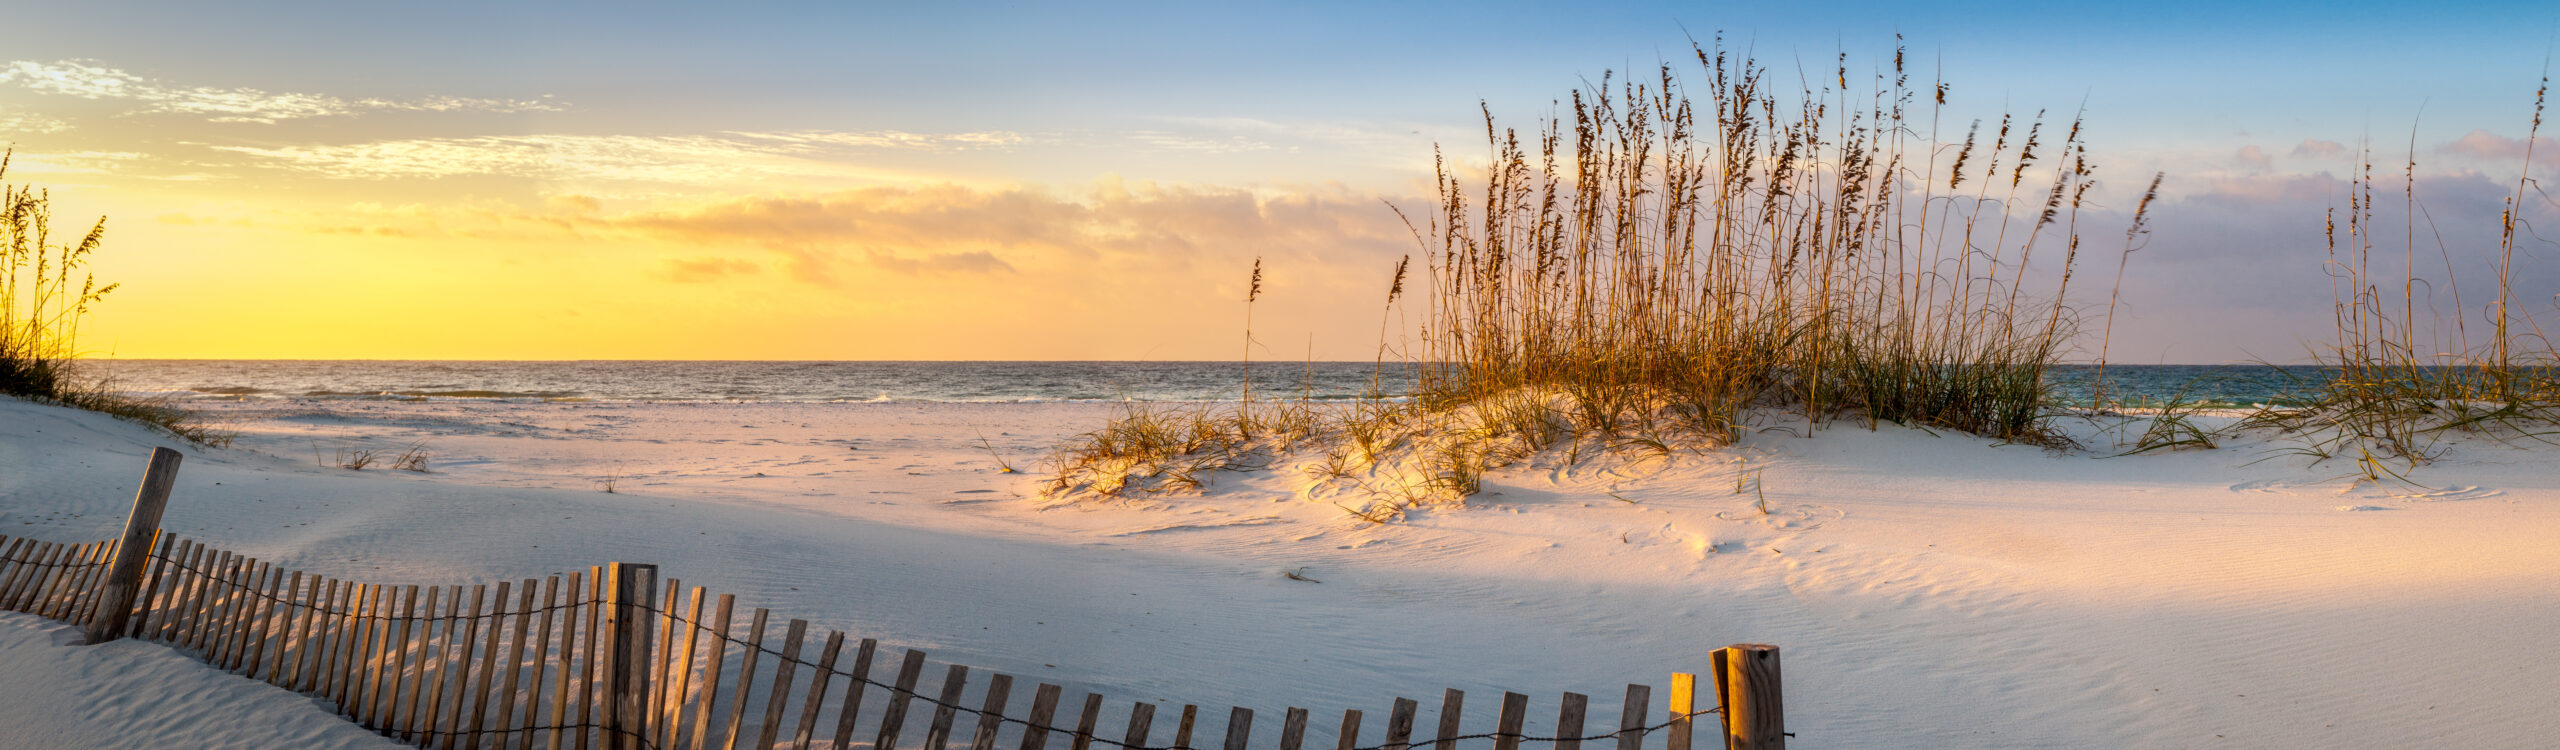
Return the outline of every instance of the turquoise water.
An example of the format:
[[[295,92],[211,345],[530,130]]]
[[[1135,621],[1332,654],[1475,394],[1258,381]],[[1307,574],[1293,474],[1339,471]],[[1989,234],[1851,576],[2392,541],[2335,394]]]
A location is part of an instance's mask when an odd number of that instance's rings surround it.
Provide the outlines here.
[[[1117,400],[1230,400],[1239,397],[1247,366],[1232,362],[792,362],[770,361],[555,361],[197,360],[93,360],[122,390],[194,398],[345,398],[528,399],[532,400],[1010,402]],[[2113,403],[2157,402],[2180,395],[2205,405],[2244,406],[2275,402],[2292,377],[2316,377],[2319,368],[2254,365],[2114,365],[2106,370],[2108,398]],[[1370,362],[1254,363],[1250,369],[1257,393],[1332,399],[1358,398],[1376,388],[1389,396],[1408,392],[1412,381],[1392,362],[1382,370]],[[2047,382],[2066,403],[2087,403],[2096,380],[2093,366],[2060,366],[2049,372]]]

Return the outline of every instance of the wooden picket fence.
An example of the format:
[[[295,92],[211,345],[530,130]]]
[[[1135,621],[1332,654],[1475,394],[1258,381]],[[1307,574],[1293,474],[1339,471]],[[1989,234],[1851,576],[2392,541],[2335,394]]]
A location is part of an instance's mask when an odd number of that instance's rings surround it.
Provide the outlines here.
[[[921,727],[923,750],[948,750],[955,740],[974,750],[1047,750],[1053,734],[1071,750],[1189,750],[1215,719],[1189,704],[1170,717],[1170,744],[1158,745],[1157,704],[1138,700],[1106,720],[1106,697],[1087,692],[1071,718],[1061,715],[1063,687],[1045,682],[1028,689],[1029,707],[1017,708],[1015,677],[951,664],[928,686],[925,652],[906,648],[892,659],[874,640],[833,632],[816,639],[805,620],[790,619],[772,641],[770,610],[755,608],[740,632],[735,597],[659,578],[653,565],[614,563],[567,575],[469,586],[380,585],[307,574],[157,531],[179,454],[159,449],[122,538],[78,545],[0,536],[0,606],[85,626],[90,644],[130,636],[166,643],[249,678],[325,699],[350,719],[391,739],[442,749],[811,748],[897,750],[903,736]],[[1701,709],[1693,675],[1673,674],[1664,719],[1650,720],[1651,687],[1629,684],[1615,728],[1585,737],[1588,696],[1564,692],[1546,736],[1527,734],[1528,697],[1505,692],[1490,732],[1465,733],[1463,692],[1444,691],[1433,736],[1414,738],[1419,702],[1397,697],[1388,711],[1381,744],[1362,746],[1363,711],[1346,710],[1332,738],[1335,750],[1458,750],[1459,743],[1489,741],[1492,750],[1518,750],[1525,741],[1571,750],[1607,739],[1618,750],[1644,750],[1648,738],[1660,734],[1665,750],[1693,750],[1696,717],[1715,712],[1725,748],[1784,748],[1776,647],[1744,644],[1714,651],[1713,704]],[[1219,730],[1221,750],[1252,750],[1255,711],[1233,706]],[[1282,714],[1276,750],[1308,750],[1310,711],[1292,706]],[[974,725],[955,738],[963,713]]]

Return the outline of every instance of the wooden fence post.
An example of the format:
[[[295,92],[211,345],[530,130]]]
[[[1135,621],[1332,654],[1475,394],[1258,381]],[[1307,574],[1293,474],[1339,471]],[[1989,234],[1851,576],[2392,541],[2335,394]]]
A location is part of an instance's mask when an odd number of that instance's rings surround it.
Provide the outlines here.
[[[657,569],[655,565],[614,562],[608,566],[603,629],[609,645],[603,725],[606,747],[616,750],[639,750],[647,734],[649,682],[648,671],[654,591]]]
[[[124,633],[139,589],[140,579],[151,554],[160,522],[183,455],[166,447],[155,447],[150,455],[145,476],[135,499],[113,561],[88,619],[84,643],[97,644],[116,639]]]
[[[1778,646],[1763,644],[1736,644],[1715,653],[1717,691],[1722,702],[1726,745],[1729,750],[1784,750],[1787,734],[1784,729],[1779,650]]]

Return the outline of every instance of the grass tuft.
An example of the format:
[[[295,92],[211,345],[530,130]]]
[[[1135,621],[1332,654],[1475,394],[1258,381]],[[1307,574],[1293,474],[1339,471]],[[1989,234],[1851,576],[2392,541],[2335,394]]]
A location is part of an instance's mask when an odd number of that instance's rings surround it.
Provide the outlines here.
[[[0,187],[0,394],[94,411],[156,427],[182,439],[205,446],[226,446],[231,438],[168,398],[143,398],[117,393],[106,378],[86,374],[79,365],[78,328],[93,305],[118,288],[117,284],[101,284],[86,270],[90,256],[100,247],[106,225],[103,217],[74,243],[57,243],[52,234],[49,191],[14,185]],[[4,176],[14,152],[0,156],[0,176]]]
[[[2326,224],[2336,326],[2335,342],[2314,353],[2317,375],[2290,377],[2286,406],[2258,410],[2242,424],[2299,437],[2293,452],[2319,461],[2351,456],[2362,479],[2407,482],[2406,473],[2442,454],[2447,439],[2459,434],[2549,442],[2560,430],[2560,354],[2513,288],[2520,242],[2533,237],[2520,214],[2540,192],[2530,172],[2549,89],[2547,76],[2535,93],[2535,107],[2518,176],[2501,215],[2497,245],[2464,257],[2494,269],[2492,297],[2473,318],[2455,274],[2458,253],[2439,239],[2434,250],[2446,272],[2441,281],[2420,270],[2416,226],[2430,221],[2415,190],[2416,151],[2414,137],[2401,176],[2401,264],[2389,263],[2383,207],[2369,147],[2356,167],[2342,225],[2334,208]],[[2450,315],[2438,308],[2439,297],[2452,301]]]

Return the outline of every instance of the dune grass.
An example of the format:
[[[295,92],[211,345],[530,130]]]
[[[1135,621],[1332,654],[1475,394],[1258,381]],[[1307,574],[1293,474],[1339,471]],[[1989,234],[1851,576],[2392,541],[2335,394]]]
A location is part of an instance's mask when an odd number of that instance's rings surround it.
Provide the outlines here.
[[[1845,57],[1831,75],[1783,93],[1766,66],[1718,46],[1694,48],[1698,70],[1686,80],[1668,64],[1644,82],[1604,76],[1526,134],[1500,125],[1486,107],[1487,162],[1480,166],[1439,162],[1433,211],[1407,218],[1419,245],[1421,330],[1381,344],[1380,367],[1408,367],[1418,385],[1406,398],[1300,408],[1304,430],[1260,441],[1265,423],[1283,417],[1269,399],[1229,407],[1136,405],[1054,457],[1052,494],[1195,486],[1202,471],[1264,465],[1303,442],[1326,447],[1318,473],[1400,500],[1352,513],[1374,520],[1414,503],[1463,498],[1479,490],[1484,471],[1551,452],[1568,463],[1596,453],[1661,455],[1728,444],[1757,417],[1799,420],[1810,428],[1844,419],[1949,428],[2015,442],[2063,445],[2044,373],[2073,342],[2079,319],[2063,302],[2079,263],[2081,219],[2095,181],[2080,122],[2004,115],[1995,126],[1942,124],[1949,85],[1914,88],[1898,48],[1889,72],[1852,75]],[[1387,297],[1390,315],[1407,287],[1408,261],[1399,263]]]
[[[2369,147],[2354,173],[2343,223],[2334,209],[2325,225],[2336,322],[2335,341],[2312,354],[2325,375],[2295,380],[2289,400],[2299,405],[2261,410],[2243,423],[2301,437],[2297,451],[2318,460],[2350,458],[2365,479],[2406,481],[2405,472],[2440,455],[2445,440],[2457,434],[2545,440],[2560,432],[2560,354],[2532,314],[2531,299],[2518,299],[2514,290],[2520,242],[2536,240],[2520,214],[2536,199],[2548,200],[2530,174],[2550,86],[2546,75],[2537,91],[2522,161],[2500,220],[2497,246],[2464,254],[2438,240],[2428,259],[2422,256],[2418,226],[2428,221],[2416,189],[2416,150],[2413,139],[2397,202],[2379,194]],[[2465,306],[2456,268],[2463,262],[2483,262],[2495,271],[2489,300],[2475,311]],[[2400,236],[2392,238],[2377,216],[2399,202]],[[2439,262],[2446,273],[2440,281],[2423,269]],[[2440,313],[2438,298],[2450,299],[2453,314]],[[2393,243],[2402,246],[2401,259],[2389,258]]]
[[[83,372],[78,363],[78,327],[92,306],[118,287],[114,284],[100,285],[86,269],[88,260],[100,245],[106,224],[103,217],[74,243],[57,243],[52,233],[49,192],[28,186],[0,186],[0,394],[101,412],[160,428],[191,442],[212,445],[227,443],[227,436],[203,423],[196,415],[164,399],[135,398],[115,392],[106,380]],[[10,156],[0,156],[0,176],[5,176]]]

